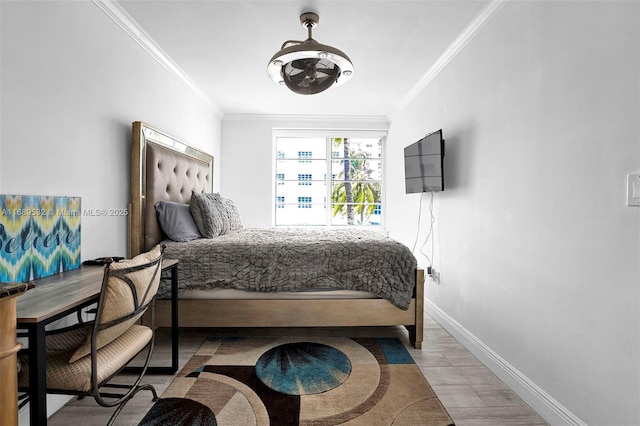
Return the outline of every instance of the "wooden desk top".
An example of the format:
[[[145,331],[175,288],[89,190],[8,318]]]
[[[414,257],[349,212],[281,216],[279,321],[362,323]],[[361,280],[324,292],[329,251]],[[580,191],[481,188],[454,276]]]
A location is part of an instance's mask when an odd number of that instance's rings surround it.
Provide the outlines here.
[[[96,298],[101,289],[103,274],[103,266],[83,266],[82,267],[43,278],[33,281],[36,286],[17,300],[16,312],[18,323],[37,323],[48,319],[73,307]]]
[[[37,323],[48,319],[62,312],[66,311],[71,307],[77,306],[96,298],[99,294],[101,289],[104,270],[103,266],[84,265],[79,268],[32,281],[36,285],[17,300],[16,310],[18,323]],[[173,266],[179,261],[172,259],[163,259],[163,269]]]

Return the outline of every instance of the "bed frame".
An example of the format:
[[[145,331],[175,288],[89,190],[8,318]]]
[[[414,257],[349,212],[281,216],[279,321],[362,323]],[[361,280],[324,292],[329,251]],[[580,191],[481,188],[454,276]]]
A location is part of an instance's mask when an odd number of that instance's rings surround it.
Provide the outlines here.
[[[403,325],[408,329],[411,342],[415,348],[422,348],[423,331],[424,269],[418,268],[416,272],[416,285],[410,305],[407,311],[398,308],[387,300],[366,298],[362,299],[267,300],[261,299],[223,300],[179,299],[179,327],[297,327],[384,326]],[[129,257],[134,256],[150,249],[164,238],[156,218],[155,204],[159,201],[189,202],[191,191],[211,192],[213,177],[213,157],[141,122],[133,122],[131,202],[129,221]],[[170,326],[171,309],[169,300],[156,300],[156,325],[164,327]]]

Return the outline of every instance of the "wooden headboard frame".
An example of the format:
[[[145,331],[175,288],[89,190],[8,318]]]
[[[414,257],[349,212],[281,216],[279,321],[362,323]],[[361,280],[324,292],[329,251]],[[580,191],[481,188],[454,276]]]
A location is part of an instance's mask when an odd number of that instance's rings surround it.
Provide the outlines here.
[[[133,123],[131,189],[131,202],[129,212],[129,258],[146,251],[165,239],[156,217],[155,204],[160,201],[171,201],[189,204],[192,190],[198,192],[212,192],[213,178],[213,156],[190,146],[144,123],[138,121]]]

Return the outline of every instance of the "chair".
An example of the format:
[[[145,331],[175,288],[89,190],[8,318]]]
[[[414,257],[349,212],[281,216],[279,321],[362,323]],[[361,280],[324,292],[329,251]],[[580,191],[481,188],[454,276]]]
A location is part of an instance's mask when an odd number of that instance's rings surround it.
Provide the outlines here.
[[[117,407],[107,425],[112,424],[127,402],[140,391],[146,389],[152,392],[154,402],[159,398],[153,386],[141,382],[150,360],[155,341],[154,320],[154,302],[160,281],[163,247],[157,246],[152,250],[125,261],[115,262],[108,260],[105,266],[101,290],[94,321],[81,323],[62,329],[49,332],[46,338],[46,370],[47,392],[85,396],[93,396],[98,404],[104,407]],[[147,352],[144,364],[133,384],[117,384],[109,382],[133,359],[146,348]],[[20,389],[28,388],[28,368],[23,368],[18,380]],[[150,308],[151,327],[138,324],[140,317]],[[28,366],[28,359],[22,356],[21,363],[23,367]],[[108,388],[121,390],[107,392]]]

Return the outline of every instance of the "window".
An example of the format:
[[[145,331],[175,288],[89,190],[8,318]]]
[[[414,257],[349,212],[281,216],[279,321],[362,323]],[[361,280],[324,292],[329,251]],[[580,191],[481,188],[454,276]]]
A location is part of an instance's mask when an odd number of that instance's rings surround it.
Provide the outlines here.
[[[298,185],[309,186],[311,185],[312,175],[310,174],[298,174]]]
[[[311,208],[312,206],[312,197],[306,196],[301,196],[303,197],[298,197],[298,208]]]
[[[311,163],[312,153],[313,155],[312,151],[298,151],[298,155],[299,163]]]
[[[275,174],[274,222],[276,226],[381,226],[383,194],[382,189],[382,148],[384,137],[384,132],[369,132],[363,134],[352,131],[341,134],[317,137],[317,133],[299,136],[304,132],[276,131],[274,140],[276,145]]]

